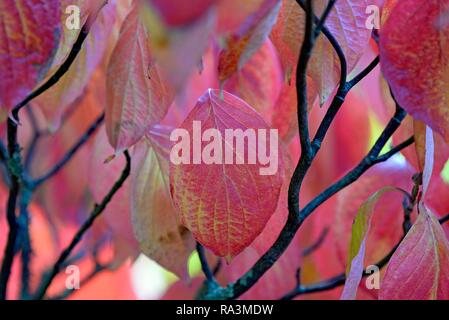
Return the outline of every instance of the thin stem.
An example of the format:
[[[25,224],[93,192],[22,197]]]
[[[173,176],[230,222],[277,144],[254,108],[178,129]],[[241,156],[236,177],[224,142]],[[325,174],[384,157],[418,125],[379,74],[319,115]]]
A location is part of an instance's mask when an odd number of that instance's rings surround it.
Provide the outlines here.
[[[8,118],[7,123],[8,147],[8,170],[11,183],[9,193],[6,212],[9,229],[7,243],[5,248],[4,257],[0,273],[0,300],[6,299],[7,287],[15,254],[16,242],[18,234],[18,226],[16,214],[16,206],[17,200],[20,190],[20,179],[22,172],[20,151],[20,147],[17,142],[17,127],[18,115],[15,113],[15,120]]]
[[[68,259],[74,249],[80,242],[85,234],[91,227],[95,221],[101,214],[110,202],[115,194],[121,187],[130,174],[131,164],[131,159],[128,151],[125,151],[124,155],[126,159],[126,165],[120,177],[116,182],[100,204],[96,205],[88,218],[77,232],[69,245],[62,253],[54,265],[52,270],[48,277],[45,278],[39,288],[35,296],[35,299],[43,299],[53,280],[59,272],[67,259]]]
[[[312,254],[321,247],[327,236],[331,228],[327,227],[323,229],[319,237],[313,244],[306,248],[302,251],[302,257],[306,257]]]
[[[351,80],[348,83],[349,87],[352,88],[354,87],[369,74],[377,67],[380,62],[380,56],[377,56],[367,67]]]
[[[312,54],[313,46],[314,48],[313,29],[313,19],[314,15],[313,10],[313,0],[306,0],[306,16],[304,41],[302,45],[297,68],[296,81],[296,90],[298,94],[298,104],[297,109],[298,123],[301,146],[301,153],[306,158],[311,156],[311,148],[309,132],[307,102],[307,66]]]
[[[445,216],[439,220],[440,224],[443,224],[449,221],[449,214]]]
[[[26,187],[21,190],[20,201],[19,230],[21,257],[21,295],[22,299],[28,299],[30,291],[30,279],[31,273],[30,269],[32,254],[32,250],[30,232],[29,228],[30,224],[30,214],[28,208],[32,195],[32,191]]]
[[[320,34],[327,18],[331,12],[336,2],[336,0],[329,0],[328,4],[325,9],[321,17],[317,23],[317,25],[314,32],[314,38],[316,39]]]
[[[33,188],[36,188],[46,181],[50,179],[58,173],[74,156],[77,152],[89,139],[96,131],[103,122],[106,114],[102,113],[93,123],[84,134],[57,164],[45,174],[35,180],[32,184]]]
[[[201,264],[202,270],[208,281],[214,282],[215,280],[214,272],[211,270],[209,264],[208,264],[204,248],[201,244],[197,242],[196,244],[196,248]]]

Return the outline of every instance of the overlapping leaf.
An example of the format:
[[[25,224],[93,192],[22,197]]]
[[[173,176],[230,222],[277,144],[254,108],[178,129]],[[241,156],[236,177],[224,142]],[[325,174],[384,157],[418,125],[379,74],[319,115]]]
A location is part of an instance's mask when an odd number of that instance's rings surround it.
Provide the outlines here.
[[[191,138],[195,145],[188,150],[182,149],[183,157],[187,157],[188,161],[178,165],[171,163],[170,172],[171,193],[180,215],[181,221],[193,234],[198,241],[218,255],[230,259],[239,253],[252,242],[263,229],[276,208],[281,184],[281,162],[275,150],[271,150],[278,163],[278,168],[274,168],[273,175],[261,175],[259,169],[264,169],[261,163],[249,164],[249,154],[256,151],[255,147],[248,144],[243,154],[231,148],[233,160],[231,163],[224,160],[225,152],[224,146],[228,149],[230,143],[225,140],[225,129],[240,129],[244,132],[249,129],[257,131],[269,129],[260,116],[247,103],[224,91],[222,99],[218,90],[209,90],[199,101],[182,126],[189,134],[176,144],[191,145]],[[209,130],[210,136],[205,140],[193,134],[194,120],[201,122],[201,130],[216,129],[220,134]],[[214,159],[209,165],[199,160],[202,150]],[[258,142],[265,142],[276,149],[276,138],[270,135],[266,140],[258,138]],[[176,145],[171,152],[181,152]],[[236,163],[241,160],[243,164]],[[262,132],[267,135],[268,131]]]
[[[169,167],[169,149],[170,143],[169,136],[170,128],[155,126],[149,132],[143,141],[136,145],[133,157],[132,180],[132,194],[131,199],[133,228],[143,253],[177,275],[184,279],[188,278],[187,267],[187,261],[195,245],[190,232],[177,222],[177,216],[170,196],[168,171]]]
[[[245,65],[245,64],[251,57],[264,43],[277,19],[281,3],[281,0],[265,0],[257,11],[250,16],[236,33],[231,34],[226,40],[226,47],[220,54],[218,66],[220,83],[228,79]]]
[[[392,187],[385,187],[374,194],[362,204],[354,221],[352,228],[352,233],[349,251],[347,270],[347,275],[345,284],[341,299],[347,300],[352,299],[350,300],[356,299],[357,290],[361,280],[364,269],[364,264],[367,238],[370,229],[375,207],[380,198],[387,192],[395,191],[399,191],[402,196],[405,194],[399,190]]]
[[[120,152],[136,143],[144,136],[147,129],[153,124],[161,120],[166,114],[169,106],[173,99],[173,95],[167,87],[160,75],[159,70],[150,51],[148,33],[145,26],[142,22],[139,13],[139,7],[135,6],[129,14],[122,27],[120,38],[112,55],[107,76],[107,90],[108,96],[106,110],[106,127],[109,140],[116,152]]]
[[[449,141],[449,113],[447,108],[449,79],[447,75],[449,68],[449,26],[445,14],[449,9],[449,0],[405,0],[399,2],[395,5],[381,31],[380,44],[380,51],[382,63],[382,69],[400,105],[405,109],[415,118],[424,122]],[[418,25],[420,32],[415,32]]]
[[[0,73],[2,79],[0,83],[0,107],[9,110],[25,98],[45,75],[52,62],[54,52],[58,47],[61,32],[60,15],[60,0],[19,0],[17,1],[1,1],[0,6]]]
[[[418,219],[401,244],[390,261],[384,278],[381,285],[381,289],[379,295],[379,299],[412,299],[417,300],[440,299],[449,300],[449,244],[445,234],[441,226],[433,213],[425,207],[421,206]]]
[[[73,64],[67,72],[59,81],[59,82],[36,99],[35,102],[43,111],[52,129],[57,129],[62,116],[72,103],[82,95],[87,84],[93,73],[103,58],[106,50],[109,44],[109,39],[115,20],[116,10],[115,1],[110,1],[101,11],[84,43]],[[65,38],[70,37],[70,34],[76,31],[65,28]],[[62,44],[71,48],[73,43]]]
[[[242,99],[261,113],[264,118],[270,120],[270,116],[279,96],[281,88],[281,71],[276,53],[270,41],[267,41],[250,59],[240,71],[239,71],[225,83],[224,89]]]

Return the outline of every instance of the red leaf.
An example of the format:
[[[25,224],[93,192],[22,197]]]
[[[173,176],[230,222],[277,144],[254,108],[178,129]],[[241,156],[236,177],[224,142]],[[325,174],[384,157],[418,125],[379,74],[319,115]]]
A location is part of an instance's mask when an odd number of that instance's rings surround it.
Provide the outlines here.
[[[358,210],[369,197],[380,189],[391,186],[407,190],[411,190],[413,171],[406,165],[391,162],[375,167],[369,171],[356,182],[338,194],[337,199],[334,227],[337,251],[341,259],[342,266],[346,267],[348,257],[350,256],[348,248],[352,228],[352,224],[357,214]],[[389,193],[383,196],[383,200],[377,204],[376,213],[376,218],[373,220],[367,240],[367,245],[365,259],[368,263],[375,263],[385,256],[398,242],[402,236],[403,209],[402,204],[402,197],[398,197],[396,193]]]
[[[399,104],[415,118],[424,122],[441,135],[449,142],[449,116],[447,112],[447,89],[449,81],[447,76],[449,65],[448,53],[449,48],[448,41],[449,24],[445,20],[445,14],[449,9],[449,0],[406,0],[398,2],[391,12],[387,21],[381,30],[380,43],[380,51],[383,71]],[[419,26],[419,32],[415,32],[417,26]]]
[[[174,201],[179,211],[181,221],[193,234],[198,241],[217,255],[230,259],[239,253],[253,241],[262,230],[276,208],[281,184],[281,163],[275,149],[270,150],[274,156],[273,161],[278,162],[279,170],[270,172],[275,175],[262,175],[260,162],[253,164],[232,164],[225,164],[223,142],[229,151],[230,142],[225,140],[225,129],[257,130],[265,130],[269,129],[260,116],[247,104],[227,92],[223,92],[223,98],[219,98],[219,91],[209,90],[199,101],[182,126],[183,130],[175,139],[182,138],[172,150],[172,154],[178,154],[182,145],[183,164],[175,165],[173,159],[170,168],[170,182]],[[210,147],[214,145],[215,162],[208,165],[198,161],[204,147]],[[234,150],[234,143],[232,143],[233,150],[232,157],[237,156],[235,161],[248,160],[250,154],[256,154],[255,145],[249,145],[243,154]],[[200,122],[202,132],[208,129],[217,129],[209,132],[215,134],[207,145],[201,138],[200,133],[193,129],[195,120]],[[258,131],[259,134],[266,137],[266,142],[273,148],[277,148],[275,132],[268,139],[266,135],[269,132]],[[186,151],[184,145],[188,144],[189,150],[193,134],[193,162],[190,150]],[[263,144],[263,139],[257,139]]]

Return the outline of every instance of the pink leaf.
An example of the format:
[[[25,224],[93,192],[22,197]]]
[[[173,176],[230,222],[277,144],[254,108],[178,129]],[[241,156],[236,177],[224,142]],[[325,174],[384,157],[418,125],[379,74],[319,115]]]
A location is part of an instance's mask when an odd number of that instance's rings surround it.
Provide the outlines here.
[[[160,121],[166,114],[173,99],[173,95],[164,83],[150,51],[147,31],[140,19],[139,7],[135,6],[127,17],[122,27],[120,38],[112,55],[107,76],[107,90],[108,96],[106,110],[106,125],[108,137],[111,144],[118,153],[138,142],[144,136],[146,131],[151,125]]]
[[[421,205],[418,219],[401,244],[390,261],[383,280],[381,284],[381,289],[379,295],[379,299],[401,299],[406,300],[449,299],[449,243],[440,224],[432,212],[423,205]]]
[[[0,1],[0,72],[2,79],[0,83],[0,107],[9,110],[25,98],[45,75],[47,70],[51,64],[54,52],[58,46],[61,29],[60,18],[60,0],[19,0],[15,1]]]

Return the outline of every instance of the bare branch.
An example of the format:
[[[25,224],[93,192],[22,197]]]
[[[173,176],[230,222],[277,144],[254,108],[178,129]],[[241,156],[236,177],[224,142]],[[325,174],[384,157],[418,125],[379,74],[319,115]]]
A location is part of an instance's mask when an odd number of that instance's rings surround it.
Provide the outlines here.
[[[35,181],[31,182],[32,188],[36,188],[40,186],[40,185],[54,176],[72,159],[77,152],[89,139],[96,131],[103,122],[105,117],[103,112],[94,122],[88,129],[75,145],[71,147],[64,157],[51,169],[45,174],[35,180]]]
[[[108,193],[100,204],[96,205],[88,218],[77,232],[69,245],[61,254],[48,277],[44,279],[42,284],[40,285],[34,299],[42,299],[53,280],[59,272],[66,259],[68,259],[74,249],[80,242],[85,233],[89,230],[95,221],[101,214],[110,202],[115,194],[121,187],[130,174],[131,164],[131,159],[128,151],[125,151],[124,155],[126,159],[126,165],[120,177]]]

